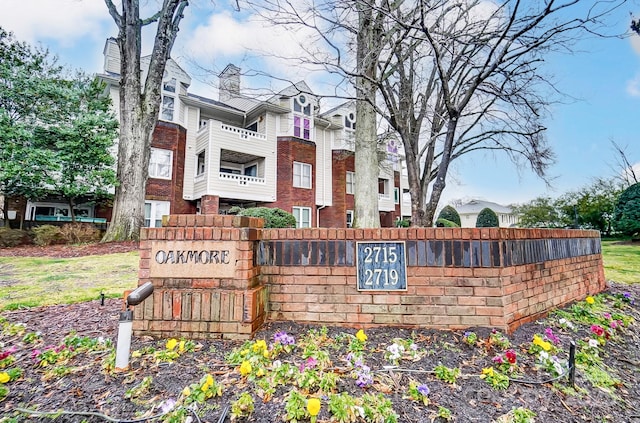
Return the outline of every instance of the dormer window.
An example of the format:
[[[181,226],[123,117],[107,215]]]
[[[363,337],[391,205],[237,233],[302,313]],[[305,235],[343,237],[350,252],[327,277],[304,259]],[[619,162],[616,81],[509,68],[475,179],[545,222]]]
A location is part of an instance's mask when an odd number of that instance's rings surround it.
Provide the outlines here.
[[[175,93],[176,91],[176,80],[175,78],[171,78],[171,79],[163,81],[163,90],[167,92]]]
[[[352,112],[345,115],[345,121],[344,125],[346,129],[355,130],[356,128],[356,119],[355,114]]]
[[[301,94],[293,99],[294,121],[294,136],[300,138],[307,140],[310,140],[311,128],[311,105],[308,99],[304,94]]]

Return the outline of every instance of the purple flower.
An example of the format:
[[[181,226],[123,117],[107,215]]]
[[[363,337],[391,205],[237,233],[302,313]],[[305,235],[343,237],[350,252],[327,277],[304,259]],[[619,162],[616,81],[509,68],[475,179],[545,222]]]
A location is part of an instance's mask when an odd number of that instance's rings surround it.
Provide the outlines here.
[[[503,357],[500,355],[496,355],[492,360],[493,362],[499,364],[503,364],[504,362]]]
[[[606,319],[611,319],[611,314],[609,313],[605,313],[607,312],[603,313],[603,317]]]
[[[32,351],[31,356],[32,359],[36,359],[41,355],[41,351],[37,349]]]
[[[309,368],[313,368],[316,367],[317,363],[317,360],[313,357],[308,357],[305,364],[305,367]]]
[[[294,337],[287,334],[287,333],[283,331],[279,331],[274,334],[274,341],[275,343],[279,343],[284,346],[289,345],[295,344],[295,339]]]
[[[430,393],[430,389],[428,388],[426,384],[422,384],[417,387],[417,391],[422,395],[426,397]]]
[[[552,329],[550,328],[546,328],[545,331],[545,337],[554,344],[558,344],[560,341],[560,339],[554,334]]]

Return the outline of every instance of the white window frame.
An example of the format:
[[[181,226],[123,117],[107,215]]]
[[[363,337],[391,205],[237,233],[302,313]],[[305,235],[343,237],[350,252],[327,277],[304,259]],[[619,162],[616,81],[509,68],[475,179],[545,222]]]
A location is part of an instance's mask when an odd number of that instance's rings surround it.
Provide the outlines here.
[[[163,95],[162,97],[161,110],[161,114],[160,119],[167,121],[174,121],[175,111],[175,106],[176,100],[174,96]]]
[[[400,204],[400,188],[398,187],[394,187],[394,204]]]
[[[352,210],[346,210],[346,227],[348,228],[352,228],[353,226],[354,211]]]
[[[293,136],[307,140],[311,140],[311,134],[313,129],[312,108],[311,102],[307,94],[301,94],[298,96],[293,98],[293,108],[294,112],[293,117]]]
[[[207,167],[206,160],[206,150],[201,150],[196,156],[196,176],[201,176],[205,174],[206,172]],[[199,160],[202,155],[202,161]]]
[[[162,223],[162,216],[170,214],[170,202],[166,201],[161,201],[145,200],[145,214],[144,227],[161,227]]]
[[[347,170],[345,179],[346,189],[346,194],[355,194],[355,172],[348,171]]]
[[[312,189],[312,165],[307,163],[297,162],[293,161],[293,187]]]
[[[294,206],[292,209],[292,213],[296,220],[296,228],[311,228],[311,207],[304,207]]]
[[[172,180],[173,151],[164,149],[154,148],[152,146],[151,151],[149,165],[149,178]],[[159,159],[168,156],[168,164],[160,162]],[[163,169],[162,165],[167,168],[166,174],[160,170]]]

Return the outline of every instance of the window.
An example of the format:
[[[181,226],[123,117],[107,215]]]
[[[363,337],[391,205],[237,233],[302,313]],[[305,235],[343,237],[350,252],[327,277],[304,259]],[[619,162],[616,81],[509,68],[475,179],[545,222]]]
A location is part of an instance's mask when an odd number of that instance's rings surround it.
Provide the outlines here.
[[[296,220],[296,228],[307,228],[311,227],[311,208],[307,207],[293,207],[293,214]]]
[[[310,139],[311,123],[311,105],[305,95],[300,95],[294,99],[294,136],[308,140]]]
[[[205,158],[205,150],[203,150],[203,151],[199,153],[197,157],[196,172],[196,176],[198,176],[204,174],[206,169]]]
[[[174,110],[174,97],[164,96],[162,98],[162,105],[161,118],[164,120],[172,121],[173,120]]]
[[[347,210],[346,213],[346,224],[347,228],[352,228],[353,226],[353,220],[354,214],[353,210]]]
[[[162,227],[162,216],[169,215],[170,211],[170,202],[162,201],[145,201],[145,221],[144,223],[145,227]]]
[[[254,122],[250,125],[244,128],[247,129],[245,130],[256,132],[258,131],[258,121]]]
[[[398,187],[394,187],[394,203],[396,204],[400,204],[400,190]]]
[[[386,199],[390,198],[389,181],[390,180],[386,179],[379,178],[378,182],[379,188],[379,197],[382,198]]]
[[[171,179],[172,171],[172,151],[154,148],[151,148],[151,154],[149,166],[149,177],[163,179]]]
[[[347,171],[346,174],[346,193],[349,194],[355,194],[355,173],[353,172]]]
[[[349,129],[350,130],[355,130],[356,128],[355,114],[352,112],[346,115],[345,116],[345,128]]]
[[[176,80],[175,78],[171,78],[171,79],[164,81],[163,82],[163,90],[168,92],[175,93],[176,89]]]
[[[258,169],[257,164],[252,164],[254,165],[246,166],[245,165],[244,171],[244,175],[248,176],[257,177],[257,171]]]
[[[312,165],[298,162],[294,162],[293,167],[293,186],[295,187],[306,188],[311,189],[311,177]]]

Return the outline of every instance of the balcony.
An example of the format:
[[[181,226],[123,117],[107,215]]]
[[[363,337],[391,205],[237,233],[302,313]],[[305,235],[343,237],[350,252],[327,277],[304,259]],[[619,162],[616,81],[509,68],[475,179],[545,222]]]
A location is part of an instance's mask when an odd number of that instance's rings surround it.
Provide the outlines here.
[[[264,185],[266,182],[265,178],[236,174],[229,173],[223,172],[219,172],[219,179],[223,180],[236,181],[239,185],[256,184]]]
[[[222,131],[229,132],[237,135],[239,139],[245,140],[250,138],[260,140],[267,140],[266,135],[256,132],[228,125],[221,123],[220,127]]]

